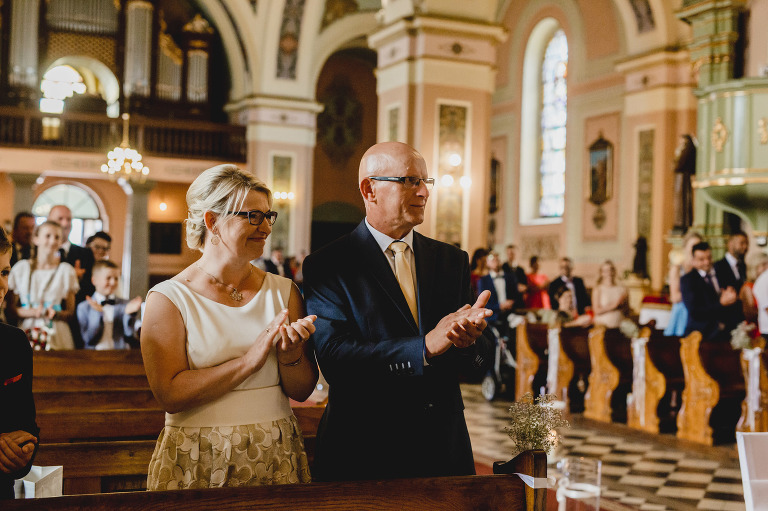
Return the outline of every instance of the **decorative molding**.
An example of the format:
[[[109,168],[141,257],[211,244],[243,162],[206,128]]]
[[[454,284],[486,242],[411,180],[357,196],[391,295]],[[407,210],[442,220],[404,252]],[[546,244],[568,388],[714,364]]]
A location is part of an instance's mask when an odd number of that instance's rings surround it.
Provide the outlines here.
[[[717,117],[711,133],[711,141],[712,145],[717,152],[722,152],[724,146],[727,141],[728,137],[728,131],[726,127],[723,122],[721,117]]]

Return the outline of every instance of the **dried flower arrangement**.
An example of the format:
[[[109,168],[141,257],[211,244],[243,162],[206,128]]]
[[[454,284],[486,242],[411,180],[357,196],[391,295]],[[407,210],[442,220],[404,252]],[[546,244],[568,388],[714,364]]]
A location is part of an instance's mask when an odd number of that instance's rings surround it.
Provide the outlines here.
[[[519,452],[534,449],[541,449],[548,453],[558,444],[560,437],[556,430],[563,427],[570,427],[569,423],[563,416],[562,410],[555,407],[556,396],[552,394],[538,396],[534,399],[531,393],[527,393],[520,400],[513,403],[509,410],[510,417],[509,426],[505,430],[514,443]]]

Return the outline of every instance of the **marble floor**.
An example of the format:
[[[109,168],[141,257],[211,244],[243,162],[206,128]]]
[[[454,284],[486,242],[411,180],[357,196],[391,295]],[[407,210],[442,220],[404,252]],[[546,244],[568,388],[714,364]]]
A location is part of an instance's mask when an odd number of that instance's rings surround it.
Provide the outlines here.
[[[652,511],[677,510],[705,510],[744,511],[745,507],[736,445],[709,447],[678,440],[672,435],[653,435],[638,431],[619,424],[603,424],[575,415],[570,417],[571,427],[562,431],[562,445],[554,457],[571,456],[595,457],[602,460],[602,476],[603,498],[636,509]],[[511,458],[513,444],[505,432],[510,402],[502,398],[489,402],[482,397],[479,384],[461,384],[466,407],[465,414],[477,462],[486,464]],[[555,458],[550,466],[550,474],[556,473]]]

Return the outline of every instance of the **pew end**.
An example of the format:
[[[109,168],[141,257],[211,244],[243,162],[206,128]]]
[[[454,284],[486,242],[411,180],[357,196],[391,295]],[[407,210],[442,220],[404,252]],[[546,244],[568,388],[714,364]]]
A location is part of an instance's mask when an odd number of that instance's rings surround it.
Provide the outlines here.
[[[177,511],[193,511],[206,509],[229,510],[258,508],[264,510],[320,510],[324,509],[345,510],[373,509],[385,511],[416,510],[434,511],[449,509],[462,510],[469,509],[525,511],[544,511],[546,507],[546,488],[529,488],[515,472],[535,478],[546,478],[546,454],[542,451],[525,451],[509,462],[493,464],[495,475],[437,477],[393,480],[350,481],[249,487],[116,493],[56,497],[39,500],[26,500],[8,501],[7,511],[46,508],[52,511],[65,511],[87,509],[94,511],[119,509]]]

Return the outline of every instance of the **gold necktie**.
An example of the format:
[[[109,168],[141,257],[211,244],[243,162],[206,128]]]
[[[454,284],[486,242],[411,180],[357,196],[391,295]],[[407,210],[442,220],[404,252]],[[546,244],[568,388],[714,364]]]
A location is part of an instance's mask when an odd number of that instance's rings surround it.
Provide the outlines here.
[[[405,252],[408,246],[405,242],[400,241],[396,241],[391,243],[389,248],[394,252],[395,270],[396,277],[410,309],[412,315],[417,325],[419,324],[418,315],[417,303],[413,278],[410,262]]]

